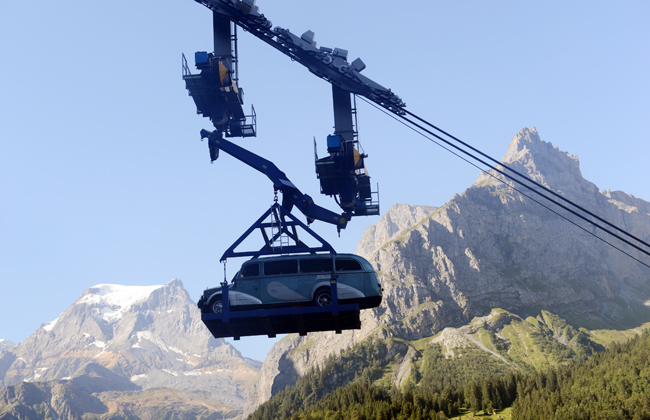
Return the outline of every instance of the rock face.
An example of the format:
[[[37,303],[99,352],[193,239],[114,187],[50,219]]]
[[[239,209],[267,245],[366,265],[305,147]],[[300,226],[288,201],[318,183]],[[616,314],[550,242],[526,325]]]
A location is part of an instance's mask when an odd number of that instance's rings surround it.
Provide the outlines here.
[[[2,418],[59,418],[80,418],[85,413],[99,414],[106,411],[103,403],[92,393],[98,393],[113,389],[127,391],[140,388],[127,379],[118,375],[99,365],[91,363],[75,374],[75,378],[71,380],[54,381],[47,383],[39,382],[35,383],[23,382],[6,388],[0,391],[0,404],[3,414]]]
[[[501,182],[511,183],[497,173],[479,175],[476,183],[437,210],[425,209],[430,214],[415,213],[410,206],[395,206],[373,227],[369,228],[358,246],[358,252],[368,258],[378,272],[385,293],[381,307],[361,312],[362,329],[337,335],[333,333],[313,333],[301,338],[292,334],[276,344],[263,365],[260,379],[249,396],[244,414],[248,414],[277,391],[292,383],[310,367],[320,363],[328,356],[371,336],[382,338],[395,337],[405,340],[416,340],[435,335],[447,327],[468,325],[474,317],[487,317],[493,308],[501,308],[516,315],[543,310],[561,314],[605,328],[632,327],[650,319],[650,270],[592,235],[604,238],[603,234],[562,210],[557,210],[585,229],[580,229]],[[513,138],[502,161],[512,168],[645,241],[650,242],[650,203],[618,191],[599,191],[595,185],[582,178],[577,157],[561,151],[548,142],[542,141],[534,128],[524,128]],[[643,261],[649,261],[639,252],[625,247],[626,251]]]
[[[16,344],[6,339],[0,339],[0,352],[6,350],[8,350],[15,346]]]
[[[172,390],[163,388],[155,388],[143,391],[128,379],[109,370],[96,363],[90,363],[75,373],[73,378],[43,382],[22,382],[0,390],[0,419],[41,419],[45,418],[64,419],[98,418],[143,419],[175,418],[182,419],[225,419],[234,417],[242,411],[227,408],[204,393]]]
[[[368,227],[365,231],[358,243],[356,253],[362,256],[369,257],[377,250],[390,241],[394,239],[404,230],[413,226],[430,214],[437,210],[437,207],[427,206],[416,206],[398,203],[393,205],[381,218],[377,223]]]
[[[255,364],[244,359],[236,349],[223,341],[212,338],[200,319],[200,312],[178,278],[162,286],[144,286],[98,285],[87,290],[55,320],[45,324],[23,342],[0,354],[0,389],[21,382],[71,380],[79,369],[91,363],[101,365],[139,389],[164,388],[186,391],[209,391],[213,399],[226,406],[241,409],[246,397],[249,384],[257,377],[259,369]]]

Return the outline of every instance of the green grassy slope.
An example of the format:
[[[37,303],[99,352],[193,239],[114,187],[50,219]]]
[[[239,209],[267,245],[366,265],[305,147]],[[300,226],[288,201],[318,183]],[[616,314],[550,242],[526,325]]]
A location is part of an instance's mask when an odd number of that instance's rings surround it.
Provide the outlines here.
[[[534,407],[534,398],[549,399],[539,390],[548,384],[556,389],[565,382],[565,375],[572,376],[577,366],[586,366],[606,354],[620,353],[622,346],[614,343],[612,337],[639,336],[635,330],[611,330],[611,336],[605,341],[603,330],[577,329],[561,316],[545,311],[538,311],[537,315],[524,318],[501,309],[494,309],[488,316],[476,318],[468,325],[458,328],[448,328],[435,336],[413,341],[392,337],[384,341],[377,335],[344,352],[338,357],[332,356],[300,378],[294,387],[288,387],[262,405],[248,420],[297,419],[372,418],[447,418],[452,416],[494,413],[492,418],[506,415],[518,418],[529,418],[521,414],[525,407]],[[637,395],[640,388],[650,395],[650,387],[636,381],[634,403],[618,400],[610,404],[621,409],[626,403],[642,408],[644,403]],[[650,377],[638,357],[630,363],[640,366],[638,375]],[[602,376],[606,377],[607,364],[602,364]],[[633,343],[650,337],[647,332]],[[608,344],[613,350],[606,353],[604,344]],[[568,390],[565,399],[574,391]],[[645,363],[650,366],[650,358]]]

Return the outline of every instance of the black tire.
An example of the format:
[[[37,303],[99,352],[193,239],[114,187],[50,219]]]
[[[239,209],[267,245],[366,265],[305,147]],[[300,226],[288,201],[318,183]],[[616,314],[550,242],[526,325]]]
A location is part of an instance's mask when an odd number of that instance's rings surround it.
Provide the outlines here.
[[[331,292],[329,288],[322,288],[324,289],[319,289],[314,295],[314,304],[317,306],[331,306],[332,304],[332,299]]]
[[[205,305],[206,309],[206,313],[222,313],[223,304],[222,301],[222,297],[220,296],[216,296],[218,297],[213,298],[208,305]]]

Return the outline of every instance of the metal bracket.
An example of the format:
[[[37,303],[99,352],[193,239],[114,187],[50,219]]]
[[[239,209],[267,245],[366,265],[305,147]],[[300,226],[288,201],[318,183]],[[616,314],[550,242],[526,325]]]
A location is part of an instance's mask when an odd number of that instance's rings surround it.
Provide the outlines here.
[[[266,255],[305,253],[328,252],[332,254],[336,254],[336,252],[330,244],[278,203],[274,203],[250,228],[225,251],[220,260],[222,262],[229,258],[240,257],[253,257],[255,258]],[[265,245],[257,251],[236,251],[236,249],[255,229],[260,229]],[[322,245],[318,247],[311,247],[307,245],[299,239],[297,227],[300,227],[303,229]],[[293,244],[282,246],[274,246],[274,243],[283,235],[293,240]],[[266,229],[273,229],[273,233],[269,236]],[[270,216],[272,218],[271,222],[264,221]]]

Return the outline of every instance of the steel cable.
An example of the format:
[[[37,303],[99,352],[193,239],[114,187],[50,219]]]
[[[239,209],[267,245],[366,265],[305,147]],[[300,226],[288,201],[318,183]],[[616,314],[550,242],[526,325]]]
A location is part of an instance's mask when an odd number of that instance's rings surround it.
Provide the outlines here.
[[[440,140],[450,146],[518,184],[526,188],[581,219],[594,226],[606,232],[650,257],[650,252],[649,252],[632,243],[611,231],[547,196],[507,174],[463,149],[405,117],[399,114],[391,115],[388,111],[361,97],[362,100],[419,134],[495,179],[516,191],[586,232],[616,249],[640,263],[649,268],[650,266],[632,255],[604,239],[600,237],[537,200],[524,193],[513,186],[508,184],[452,150],[446,147],[414,128],[415,127]],[[518,173],[520,177],[535,183],[535,181],[529,179]],[[571,204],[579,208],[581,207],[560,196]],[[634,237],[635,239],[644,244],[646,243]],[[549,190],[545,187],[539,184],[544,190]],[[470,146],[466,146],[473,150],[477,150]],[[498,165],[506,166],[497,161]],[[517,172],[509,168],[512,172]],[[483,155],[485,155],[481,152],[477,152]],[[585,210],[589,214],[591,213]]]
[[[602,222],[624,234],[650,248],[650,244],[640,239],[628,232],[600,217],[581,206],[556,193],[549,188],[533,180],[495,159],[475,148],[427,121],[407,110],[403,110],[409,115],[449,137],[466,147],[499,165],[516,174],[523,179],[541,188],[567,203],[575,207]]]

